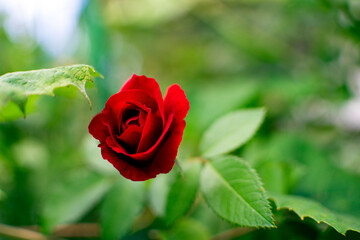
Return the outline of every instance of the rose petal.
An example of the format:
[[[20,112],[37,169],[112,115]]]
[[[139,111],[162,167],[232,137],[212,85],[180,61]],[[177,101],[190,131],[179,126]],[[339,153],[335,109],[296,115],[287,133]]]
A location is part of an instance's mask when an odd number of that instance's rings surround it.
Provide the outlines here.
[[[146,167],[141,168],[141,167],[131,165],[124,159],[120,156],[114,152],[105,144],[100,144],[102,157],[110,162],[120,173],[124,177],[133,181],[144,181],[150,178],[153,178],[157,175],[153,173]]]
[[[184,92],[180,87],[179,85],[175,84],[168,88],[164,101],[164,108],[165,116],[169,116],[170,114],[174,114],[174,118],[177,119],[184,119],[186,116],[190,107],[189,101],[188,100]]]
[[[127,150],[116,141],[118,140],[113,139],[110,135],[108,138],[107,136],[105,143],[106,141],[106,143],[113,151],[118,152],[127,152]]]
[[[116,134],[121,134],[124,130],[125,132],[125,127],[122,121],[122,116],[123,116],[122,112],[119,112],[117,115],[117,119],[116,117],[118,130],[119,132]]]
[[[141,181],[153,178],[160,173],[167,173],[172,169],[183,134],[185,123],[184,119],[189,109],[189,103],[182,89],[176,84],[171,86],[166,93],[165,100],[163,100],[158,84],[154,79],[143,76],[138,76],[134,74],[126,83],[119,93],[115,94],[108,99],[101,114],[95,116],[89,126],[89,132],[96,138],[100,140],[101,151],[103,158],[108,160],[123,176],[134,181]]]
[[[103,124],[103,114],[101,113],[99,113],[92,119],[88,127],[89,133],[93,135],[92,136],[100,141],[104,141],[109,134],[107,127]]]
[[[135,125],[139,126],[139,116],[135,116],[130,118],[126,121],[125,126],[125,127],[129,127],[130,126]]]
[[[147,112],[143,110],[140,111],[139,118],[139,126],[143,128],[147,117],[148,113],[150,110],[149,108],[147,111]]]
[[[140,153],[145,151],[155,144],[162,132],[162,127],[163,129],[162,123],[162,119],[158,117],[155,115],[150,111],[147,116],[142,132],[140,142],[139,140],[139,145],[137,149],[137,153]]]
[[[153,112],[159,115],[160,116],[159,108],[157,102],[146,93],[142,91],[135,89],[133,90],[129,90],[122,92],[117,93],[111,96],[108,100],[105,105],[105,109],[106,108],[117,114],[121,111],[125,111],[123,110],[126,109],[127,104],[132,103],[140,103],[148,108],[151,108]]]
[[[173,115],[170,115],[167,121],[163,131],[161,135],[153,146],[144,152],[138,153],[129,153],[123,148],[117,148],[112,146],[111,148],[117,153],[121,153],[135,161],[146,162],[151,161],[156,153],[156,152],[165,136],[168,132],[173,121]],[[113,145],[116,146],[116,144]]]
[[[124,91],[129,90],[138,89],[146,93],[154,99],[155,99],[160,110],[161,118],[162,118],[164,123],[163,106],[163,100],[161,91],[159,86],[155,79],[151,78],[147,78],[145,75],[138,76],[134,73],[131,78],[127,81],[121,89],[120,91]]]
[[[121,134],[120,129],[118,129],[118,125],[116,122],[115,117],[114,117],[112,112],[105,110],[103,110],[103,115],[104,115],[103,119],[103,123],[107,128],[110,136],[115,145],[116,143],[117,145],[117,140],[116,136]]]
[[[164,102],[164,106],[165,116],[173,116],[174,118],[172,129],[170,130],[170,134],[158,150],[153,162],[154,167],[158,169],[160,173],[168,173],[173,167],[180,143],[181,143],[184,129],[186,125],[184,119],[186,116],[190,106],[188,101],[184,92],[178,84],[173,84],[167,91]]]
[[[148,113],[151,109],[147,107],[143,104],[138,102],[132,101],[128,101],[130,102],[125,102],[129,105],[126,107],[132,107],[138,110],[139,112],[139,126],[145,125],[144,124]]]
[[[119,140],[119,144],[125,148],[126,150],[127,148],[128,153],[135,153],[138,146],[141,135],[141,131],[142,132],[140,127],[136,125],[131,125],[118,137],[117,137]]]
[[[176,158],[179,146],[182,140],[183,133],[185,126],[185,121],[183,120],[179,120],[175,125],[174,129],[172,129],[170,136],[167,138],[158,150],[157,153],[154,158],[153,163],[154,168],[158,169],[159,174],[160,173],[168,173],[172,168],[175,162],[175,158]]]
[[[139,113],[137,117],[138,119],[138,124],[141,128],[144,125],[146,118],[147,115],[150,110],[150,108],[148,108],[144,105],[140,103],[136,102],[126,102],[126,104],[124,106],[125,109],[118,115],[122,116],[118,118],[119,129],[121,129],[121,132],[124,132],[128,126],[130,118],[125,121],[128,123],[124,123],[124,121],[126,117],[123,118],[123,112],[125,112],[129,110],[130,109],[136,109]],[[136,116],[132,117],[135,121]]]

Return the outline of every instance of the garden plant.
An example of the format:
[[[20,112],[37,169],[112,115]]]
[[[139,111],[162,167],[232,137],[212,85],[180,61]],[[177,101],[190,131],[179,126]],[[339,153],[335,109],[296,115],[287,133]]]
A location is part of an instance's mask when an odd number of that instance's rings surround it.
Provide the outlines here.
[[[170,1],[109,1],[83,1],[78,22],[78,36],[70,39],[76,49],[68,56],[52,55],[32,36],[13,39],[0,10],[0,239],[178,239],[211,240],[244,239],[360,239],[360,37],[360,5],[355,1],[325,0],[213,1],[203,0],[174,2]]]

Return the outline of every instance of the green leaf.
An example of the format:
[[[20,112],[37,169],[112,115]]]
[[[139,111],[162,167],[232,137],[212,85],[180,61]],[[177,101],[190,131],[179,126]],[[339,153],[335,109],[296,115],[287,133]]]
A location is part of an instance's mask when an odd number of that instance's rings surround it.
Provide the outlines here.
[[[208,161],[201,174],[201,179],[200,183],[201,189],[209,206],[221,217],[229,221],[243,226],[256,227],[273,227],[274,225],[269,203],[266,196],[260,180],[255,171],[243,160],[234,156],[222,156],[212,161]]]
[[[172,171],[168,174],[162,174],[158,175],[155,179],[151,180],[151,184],[148,191],[149,195],[148,198],[150,207],[152,211],[156,216],[163,217],[165,214],[166,203],[168,194],[170,190],[171,181],[170,180]]]
[[[162,235],[163,239],[176,240],[206,240],[210,239],[210,234],[207,228],[200,222],[190,218],[184,218],[179,221],[176,224],[170,231],[165,232],[164,231]]]
[[[278,209],[288,209],[295,212],[302,220],[306,217],[312,218],[319,223],[323,222],[331,226],[340,233],[345,235],[346,232],[350,230],[360,232],[360,220],[352,216],[337,213],[333,212],[325,207],[319,203],[313,200],[298,196],[284,195],[276,194],[272,194],[271,197],[274,201]]]
[[[234,150],[242,145],[248,141],[254,134],[262,122],[265,114],[264,108],[258,108],[256,109],[251,109],[241,110],[234,112],[228,114],[222,117],[213,124],[205,133],[200,143],[200,150],[203,156],[208,157],[212,157],[218,155],[224,154]]]
[[[3,115],[3,112],[8,101],[12,101],[18,105],[24,115],[25,115],[25,107],[29,96],[36,95],[47,95],[54,96],[54,89],[71,85],[76,87],[85,96],[91,107],[91,103],[86,93],[85,88],[86,81],[93,81],[91,78],[101,76],[93,67],[86,65],[71,65],[73,66],[68,66],[22,72],[16,72],[10,73],[0,76],[0,115]]]
[[[142,182],[133,182],[126,180],[122,180],[113,187],[107,195],[103,204],[101,208],[101,214],[102,220],[101,222],[103,239],[118,239],[122,236],[128,231],[132,224],[135,217],[139,214],[143,207],[144,197],[144,191]]]
[[[5,198],[5,194],[0,188],[0,201],[4,199]]]
[[[119,172],[115,169],[111,163],[107,161],[102,161],[102,157],[101,152],[98,148],[98,140],[93,137],[89,134],[87,134],[83,139],[80,145],[80,149],[82,154],[83,159],[86,161],[86,165],[93,171],[102,175],[112,175],[118,177]]]
[[[255,165],[253,165],[257,172],[261,178],[265,188],[269,192],[285,194],[292,191],[295,185],[302,176],[305,170],[301,165],[295,162],[293,163],[289,163],[285,161],[281,161],[269,160],[265,158],[262,162]]]
[[[74,222],[80,218],[92,207],[96,204],[108,189],[109,181],[98,175],[86,173],[82,174],[77,173],[77,176],[69,177],[60,184],[56,184],[55,187],[50,189],[49,195],[45,198],[43,212],[43,226],[46,232],[50,232],[55,225],[66,223]]]
[[[225,82],[223,81],[217,81],[204,85],[194,85],[192,89],[195,93],[191,100],[191,107],[187,119],[189,123],[188,129],[193,123],[196,131],[205,131],[204,127],[206,127],[218,118],[230,112],[234,111],[247,104],[256,96],[258,89],[255,81],[251,81],[251,79],[237,79],[230,79]]]
[[[188,162],[183,164],[184,170],[184,179],[179,173],[177,176],[174,183],[172,185],[168,194],[167,199],[165,215],[165,220],[167,224],[171,224],[180,217],[184,215],[188,211],[192,204],[196,196],[198,188],[199,178],[199,174],[201,166],[201,163],[197,161]]]

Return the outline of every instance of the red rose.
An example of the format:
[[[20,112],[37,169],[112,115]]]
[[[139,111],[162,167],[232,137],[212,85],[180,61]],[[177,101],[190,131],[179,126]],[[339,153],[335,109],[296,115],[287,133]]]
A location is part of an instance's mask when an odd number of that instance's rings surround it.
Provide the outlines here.
[[[104,109],[92,119],[89,125],[89,131],[94,137],[100,141],[99,145],[103,158],[109,161],[124,177],[134,181],[142,181],[155,177],[160,173],[167,173],[172,169],[182,137],[185,126],[185,118],[189,109],[189,103],[184,92],[179,85],[175,84],[168,89],[164,100],[160,91],[158,83],[152,78],[148,78],[144,76],[138,76],[134,74],[125,84],[119,92],[111,96],[106,103]]]

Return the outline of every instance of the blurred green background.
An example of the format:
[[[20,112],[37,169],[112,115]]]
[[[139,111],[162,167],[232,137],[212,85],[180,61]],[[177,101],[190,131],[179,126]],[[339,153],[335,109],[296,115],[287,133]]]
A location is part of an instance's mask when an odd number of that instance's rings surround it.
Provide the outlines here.
[[[139,0],[73,1],[12,1],[0,0],[0,74],[80,63],[90,64],[106,78],[95,81],[96,88],[89,88],[88,92],[93,103],[92,112],[80,94],[70,91],[57,90],[57,97],[39,97],[27,117],[0,123],[0,222],[14,226],[45,225],[53,218],[60,218],[67,222],[97,222],[99,218],[98,204],[109,184],[97,180],[111,174],[115,180],[121,176],[106,162],[101,159],[100,151],[86,129],[90,119],[102,109],[108,97],[115,93],[133,73],[155,78],[164,92],[169,85],[177,82],[185,90],[191,105],[179,158],[183,160],[197,155],[199,138],[204,131],[215,119],[234,109],[264,106],[267,110],[266,120],[255,137],[237,152],[254,166],[263,180],[267,191],[279,193],[291,193],[316,199],[330,209],[360,217],[360,58],[359,54],[360,32],[360,2],[347,0]],[[327,239],[341,237],[330,229],[321,235],[313,223],[295,221],[293,216],[287,216],[278,229],[257,231],[246,235],[244,239],[268,238],[273,239]],[[185,225],[203,224],[212,236],[231,226],[217,218],[201,204]],[[66,201],[80,202],[79,214],[73,217],[61,209]],[[94,191],[88,204],[84,204],[82,199],[71,199],[90,188]],[[168,239],[175,239],[175,232]]]

